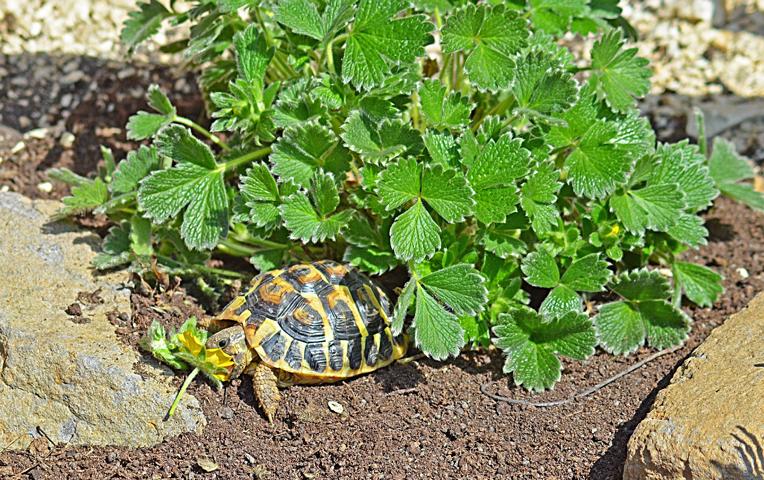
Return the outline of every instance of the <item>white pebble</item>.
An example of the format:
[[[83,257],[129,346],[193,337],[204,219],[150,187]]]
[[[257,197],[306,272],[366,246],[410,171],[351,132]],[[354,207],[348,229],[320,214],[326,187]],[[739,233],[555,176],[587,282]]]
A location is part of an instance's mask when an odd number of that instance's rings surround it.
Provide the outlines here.
[[[26,132],[24,136],[27,138],[40,139],[44,139],[48,134],[48,130],[45,128],[37,128]]]
[[[342,414],[344,411],[344,407],[339,402],[333,401],[328,401],[328,406],[331,411],[338,414]]]
[[[60,102],[61,107],[65,108],[69,108],[71,106],[73,98],[72,94],[66,93],[68,94],[65,94],[61,97]]]
[[[20,152],[25,149],[25,144],[23,141],[19,141],[19,142],[15,144],[13,148],[11,150],[11,154],[15,154]]]
[[[746,268],[741,267],[736,270],[736,271],[740,277],[740,278],[744,280],[750,277],[750,275]]]
[[[69,132],[64,132],[61,137],[59,142],[61,146],[67,149],[71,148],[74,144],[76,138],[75,135]]]
[[[37,185],[38,190],[39,190],[45,193],[49,193],[53,191],[53,186],[51,182],[43,182]]]

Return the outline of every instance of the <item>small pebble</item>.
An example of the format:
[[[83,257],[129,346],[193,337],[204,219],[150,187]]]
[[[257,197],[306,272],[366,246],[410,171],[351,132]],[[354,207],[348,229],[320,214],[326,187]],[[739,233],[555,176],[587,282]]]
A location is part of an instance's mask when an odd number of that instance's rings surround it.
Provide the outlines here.
[[[24,149],[26,145],[23,141],[19,141],[19,142],[15,144],[13,148],[11,150],[11,154],[15,154],[20,152]]]
[[[19,116],[18,121],[19,125],[22,130],[28,128],[31,124],[31,120],[26,116]]]
[[[85,77],[84,71],[76,70],[62,77],[60,77],[59,81],[64,84],[72,84],[83,80]]]
[[[45,128],[37,128],[26,132],[24,136],[27,138],[42,139],[44,139],[48,134],[48,130]]]
[[[82,314],[82,309],[79,303],[75,302],[68,306],[65,311],[68,315],[77,316],[81,316]]]
[[[208,473],[213,472],[219,469],[219,465],[207,457],[199,457],[197,460],[197,465],[204,471]]]
[[[61,137],[59,142],[62,147],[66,149],[67,149],[71,148],[74,144],[76,138],[75,135],[70,132],[64,132]]]
[[[338,402],[331,400],[333,401],[328,401],[328,406],[331,411],[335,413],[340,414],[344,413],[344,409],[343,405]]]
[[[750,275],[746,268],[741,267],[736,270],[736,271],[740,277],[740,278],[744,280],[750,277]]]
[[[41,192],[48,193],[52,192],[53,188],[53,186],[51,182],[43,182],[39,184],[38,183],[37,187]]]
[[[256,461],[256,460],[253,456],[248,453],[245,452],[245,458],[249,463],[254,465]]]
[[[4,186],[0,187],[0,192],[2,192],[4,193],[9,191],[10,189],[8,185],[2,185]]]
[[[107,455],[106,460],[106,462],[109,463],[114,463],[117,459],[117,455],[115,452],[111,452]]]
[[[72,94],[65,94],[61,97],[60,102],[61,107],[65,108],[69,108],[71,106],[73,98]]]
[[[235,412],[231,408],[226,406],[222,409],[220,414],[221,418],[226,419],[231,419],[235,416]]]

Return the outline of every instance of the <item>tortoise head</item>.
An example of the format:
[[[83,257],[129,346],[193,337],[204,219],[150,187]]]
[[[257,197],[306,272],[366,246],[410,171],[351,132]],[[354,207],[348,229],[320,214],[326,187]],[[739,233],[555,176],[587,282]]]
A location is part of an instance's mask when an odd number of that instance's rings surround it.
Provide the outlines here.
[[[226,380],[231,380],[237,378],[253,360],[254,356],[247,343],[244,330],[241,325],[235,325],[222,329],[207,339],[206,348],[219,348],[232,357],[234,364]]]

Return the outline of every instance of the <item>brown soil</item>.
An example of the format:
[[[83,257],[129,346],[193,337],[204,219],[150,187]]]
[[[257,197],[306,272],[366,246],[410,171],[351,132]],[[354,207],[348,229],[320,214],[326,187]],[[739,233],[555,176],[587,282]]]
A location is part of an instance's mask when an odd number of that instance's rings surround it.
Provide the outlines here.
[[[0,444],[0,477],[19,475],[35,479],[146,478],[294,479],[353,478],[411,478],[620,479],[628,438],[676,367],[727,316],[741,309],[764,285],[764,217],[722,197],[705,216],[711,235],[708,245],[686,257],[715,268],[725,276],[726,295],[711,309],[686,308],[696,322],[686,347],[653,362],[592,395],[563,406],[548,408],[523,407],[494,401],[481,393],[480,384],[489,383],[490,391],[510,397],[541,401],[561,399],[599,382],[652,353],[648,348],[626,359],[600,353],[583,363],[566,362],[562,381],[550,392],[533,396],[515,387],[501,371],[503,360],[498,352],[469,352],[452,361],[440,363],[425,360],[393,365],[373,374],[332,385],[291,388],[284,392],[284,400],[273,424],[266,422],[256,407],[249,381],[237,381],[217,393],[204,382],[195,382],[188,391],[199,399],[209,423],[202,435],[185,434],[148,449],[59,446],[51,449],[43,440],[24,452],[3,452]],[[116,80],[113,71],[100,74],[106,105],[95,96],[89,104],[79,106],[66,122],[66,129],[79,132],[75,153],[68,154],[52,139],[33,140],[24,157],[7,157],[0,169],[0,184],[35,197],[59,197],[64,191],[58,188],[48,194],[37,189],[46,168],[66,165],[84,174],[92,171],[98,161],[97,145],[105,142],[121,152],[129,148],[122,129],[127,116],[143,104],[137,100],[107,114],[102,111],[128,85]],[[204,314],[196,300],[173,282],[159,293],[142,286],[132,296],[133,313],[115,312],[110,318],[121,338],[133,346],[153,319],[176,326],[190,315]],[[171,76],[161,69],[150,79],[172,86]],[[12,106],[0,105],[0,112],[7,121],[13,114]],[[198,112],[199,102],[191,99],[184,113]],[[339,414],[329,409],[328,401],[340,403],[345,411]],[[73,303],[86,304],[94,295],[71,299]],[[150,82],[145,78],[126,77],[145,86]]]
[[[57,199],[68,193],[68,187],[55,181],[51,192],[39,188],[40,183],[49,181],[45,171],[53,167],[66,167],[81,175],[93,176],[98,166],[102,164],[100,150],[102,145],[111,149],[118,161],[138,144],[127,140],[125,126],[130,115],[141,109],[148,109],[145,100],[146,88],[153,83],[158,84],[170,95],[180,114],[197,120],[202,113],[202,105],[192,74],[156,65],[130,65],[88,57],[56,57],[43,54],[0,57],[0,67],[7,75],[0,74],[0,187],[32,197]],[[63,146],[60,139],[65,131],[75,134],[73,146]],[[30,136],[31,130],[38,130],[39,134]]]

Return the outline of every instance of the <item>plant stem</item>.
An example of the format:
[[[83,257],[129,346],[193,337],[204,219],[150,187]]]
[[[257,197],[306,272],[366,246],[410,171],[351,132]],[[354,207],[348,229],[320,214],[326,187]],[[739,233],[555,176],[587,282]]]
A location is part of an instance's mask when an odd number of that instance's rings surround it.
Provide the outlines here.
[[[448,75],[453,57],[453,53],[445,54],[443,58],[443,64],[439,73],[439,78],[442,82],[446,83],[448,88],[453,89],[451,84],[449,75]]]
[[[224,163],[222,166],[226,172],[232,171],[242,165],[261,158],[265,157],[271,153],[271,148],[272,147],[268,146],[248,153],[235,158]]]
[[[216,275],[223,277],[240,279],[245,277],[244,275],[230,270],[210,267],[202,265],[189,265],[175,260],[169,257],[157,254],[156,258],[164,264],[176,268],[184,268],[193,271],[203,272]]]
[[[442,19],[441,14],[439,10],[440,9],[436,7],[433,12],[436,22],[436,26],[438,30],[442,30]]]
[[[274,46],[273,39],[269,30],[265,26],[261,10],[259,6],[254,6],[253,10],[256,20],[265,38],[267,46]]]
[[[190,373],[186,378],[184,382],[174,400],[167,414],[167,418],[172,417],[176,409],[179,404],[181,397],[183,396],[190,384],[199,372],[199,368],[198,367],[193,370]]]
[[[694,110],[694,115],[696,123],[697,129],[697,137],[699,149],[701,154],[705,157],[707,157],[708,145],[708,140],[706,136],[705,122],[704,118],[703,111],[696,106]]]
[[[326,48],[325,53],[326,51],[327,67],[331,74],[336,75],[334,64],[333,51],[333,47],[336,41],[338,43],[344,41],[350,36],[346,33],[339,35],[328,42]]]
[[[420,125],[419,104],[419,99],[418,95],[415,91],[411,97],[412,100],[410,110],[410,114],[411,120],[415,130],[423,130],[423,125]]]
[[[247,245],[246,242],[240,243],[230,238],[228,238],[221,241],[217,248],[223,252],[234,256],[249,257],[264,251],[281,250],[285,250],[289,247],[286,245],[266,240],[256,239],[253,238],[251,242],[258,246]]]
[[[231,150],[231,147],[217,136],[213,134],[209,131],[200,125],[193,121],[185,117],[180,116],[176,116],[174,119],[175,122],[189,127],[204,136],[224,150],[229,151]]]

